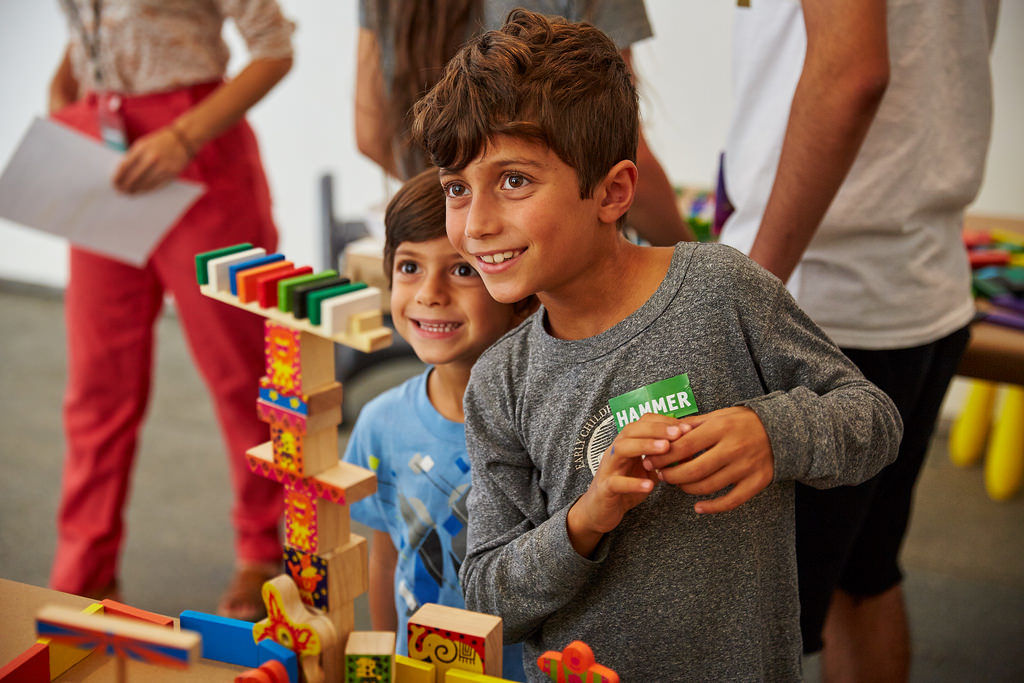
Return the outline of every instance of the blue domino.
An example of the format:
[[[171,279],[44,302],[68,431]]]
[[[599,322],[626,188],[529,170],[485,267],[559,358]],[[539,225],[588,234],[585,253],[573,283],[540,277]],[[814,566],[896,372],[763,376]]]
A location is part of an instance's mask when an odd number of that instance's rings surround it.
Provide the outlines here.
[[[241,271],[279,261],[284,260],[284,254],[270,254],[229,266],[229,278],[231,294],[237,296],[237,275]]]
[[[259,658],[259,664],[261,665],[271,660],[276,660],[281,662],[285,667],[288,673],[290,683],[299,683],[298,667],[296,654],[292,650],[269,639],[265,639],[258,644]]]
[[[202,638],[202,656],[205,658],[255,669],[261,663],[258,648],[253,637],[254,623],[190,610],[185,610],[179,616],[181,628],[199,632]]]

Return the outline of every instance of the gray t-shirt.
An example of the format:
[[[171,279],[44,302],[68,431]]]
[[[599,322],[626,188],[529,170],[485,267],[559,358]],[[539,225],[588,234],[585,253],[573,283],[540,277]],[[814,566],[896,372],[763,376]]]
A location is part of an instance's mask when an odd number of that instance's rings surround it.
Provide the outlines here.
[[[895,458],[903,426],[895,408],[800,310],[779,281],[735,250],[721,245],[683,243],[677,246],[667,275],[653,296],[627,319],[596,337],[573,341],[556,339],[545,332],[543,309],[489,348],[476,363],[465,397],[467,443],[472,469],[468,550],[460,575],[468,608],[503,616],[506,640],[524,640],[526,663],[577,638],[592,646],[598,662],[617,671],[624,681],[701,680],[791,680],[800,678],[801,658],[793,520],[793,479],[821,487],[861,483]],[[616,434],[607,400],[626,392],[686,372],[700,413],[747,404],[763,422],[774,452],[775,482],[740,508],[726,513],[698,516],[692,508],[697,498],[663,483],[604,537],[590,560],[576,554],[565,530],[568,508],[588,489],[601,456]],[[531,680],[547,680],[534,666],[526,666]]]

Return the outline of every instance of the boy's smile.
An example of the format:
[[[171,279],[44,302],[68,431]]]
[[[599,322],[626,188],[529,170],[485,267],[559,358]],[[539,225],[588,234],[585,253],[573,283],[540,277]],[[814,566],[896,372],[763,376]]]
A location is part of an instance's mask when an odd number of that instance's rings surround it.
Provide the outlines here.
[[[422,242],[402,242],[395,251],[391,302],[393,322],[399,334],[408,341],[420,359],[426,363],[436,365],[463,363],[468,369],[482,352],[510,328],[513,317],[513,307],[496,302],[487,291],[477,273],[453,248],[445,236]]]

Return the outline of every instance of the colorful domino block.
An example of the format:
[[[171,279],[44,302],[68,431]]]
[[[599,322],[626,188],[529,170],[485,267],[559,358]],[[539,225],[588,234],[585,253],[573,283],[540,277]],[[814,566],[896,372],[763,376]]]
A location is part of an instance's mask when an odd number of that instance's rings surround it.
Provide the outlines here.
[[[252,248],[252,244],[247,242],[209,251],[195,254],[196,277],[198,285],[205,285],[209,284],[208,271],[208,263],[213,259],[247,250]]]
[[[281,260],[263,266],[252,268],[238,274],[237,279],[237,295],[241,303],[250,303],[258,300],[258,283],[261,278],[288,271],[294,269],[293,261]]]
[[[215,258],[208,262],[207,267],[210,287],[216,292],[230,292],[229,272],[230,266],[257,258],[266,254],[265,248],[254,248]]]
[[[360,313],[369,313],[379,311],[381,303],[381,291],[374,287],[367,288],[323,301],[321,307],[322,325],[328,335],[340,334],[349,330],[349,320]]]
[[[257,299],[260,306],[264,308],[277,307],[278,301],[278,283],[283,280],[307,274],[311,274],[313,270],[311,266],[300,266],[290,270],[270,275],[259,279],[257,285]]]
[[[367,288],[367,284],[359,282],[317,290],[310,294],[308,302],[308,317],[311,324],[318,325],[322,324],[322,306],[324,301],[339,296]]]
[[[190,610],[182,611],[179,617],[181,628],[197,632],[202,636],[202,654],[204,658],[252,668],[259,666],[260,662],[257,646],[253,639],[253,624],[249,622]]]
[[[514,683],[510,680],[493,676],[451,668],[449,668],[445,673],[444,683]]]
[[[457,668],[498,677],[502,671],[502,621],[499,617],[436,604],[425,604],[409,618],[407,634],[409,657],[431,662],[437,667],[437,674],[440,680],[448,668]]]
[[[294,289],[300,286],[326,281],[337,277],[338,273],[334,270],[327,270],[322,272],[288,278],[278,282],[278,299],[277,306],[280,311],[287,313],[292,311],[292,293]]]
[[[15,658],[0,668],[0,683],[48,683],[51,679],[48,647],[47,643],[37,642]]]
[[[119,616],[136,619],[161,626],[174,628],[174,620],[170,617],[129,606],[111,599],[104,599],[101,603],[103,609],[103,613],[109,616]]]
[[[284,255],[275,253],[262,256],[246,261],[231,265],[228,270],[229,286],[232,295],[238,296],[237,281],[238,275],[243,271],[284,260]]]
[[[349,284],[349,279],[344,277],[332,277],[296,287],[292,291],[292,313],[298,319],[304,319],[308,318],[308,296],[313,292],[324,289]]]
[[[300,683],[297,658],[296,654],[288,648],[272,640],[267,639],[259,642],[257,646],[260,664],[261,667],[271,661],[276,661],[282,664],[286,672],[289,683]]]
[[[413,659],[409,657],[395,654],[395,666],[396,680],[402,683],[436,683],[436,669],[435,665],[429,662]]]

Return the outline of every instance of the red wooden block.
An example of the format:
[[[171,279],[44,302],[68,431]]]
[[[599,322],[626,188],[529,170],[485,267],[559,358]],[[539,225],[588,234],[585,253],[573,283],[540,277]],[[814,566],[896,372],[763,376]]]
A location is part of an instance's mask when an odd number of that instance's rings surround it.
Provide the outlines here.
[[[143,610],[109,599],[105,599],[101,601],[104,609],[104,614],[110,616],[119,616],[137,619],[145,622],[167,627],[173,628],[174,624],[173,618],[155,613]]]
[[[255,669],[251,669],[242,673],[234,679],[234,683],[289,683],[289,675],[284,665],[280,662],[276,660],[270,660]]]
[[[260,279],[267,276],[292,269],[294,265],[292,261],[283,260],[245,270],[237,274],[236,279],[238,297],[240,302],[247,303],[258,300],[258,290],[257,286]]]
[[[972,250],[968,252],[969,262],[972,269],[982,268],[988,266],[1008,265],[1011,256],[1009,252],[998,249],[987,249],[985,250]]]
[[[991,234],[986,231],[965,229],[961,232],[964,245],[969,249],[980,246],[985,246],[991,244],[992,240]]]
[[[50,679],[49,652],[48,645],[44,643],[36,643],[0,669],[0,680],[4,683],[49,683]]]
[[[286,278],[295,277],[302,275],[310,274],[314,271],[311,266],[302,266],[279,272],[259,278],[257,281],[258,299],[259,305],[264,308],[273,307],[277,305],[278,281]]]

